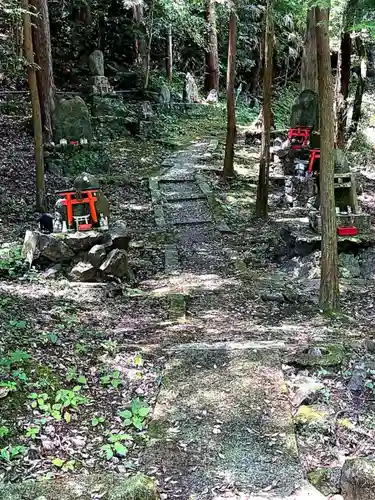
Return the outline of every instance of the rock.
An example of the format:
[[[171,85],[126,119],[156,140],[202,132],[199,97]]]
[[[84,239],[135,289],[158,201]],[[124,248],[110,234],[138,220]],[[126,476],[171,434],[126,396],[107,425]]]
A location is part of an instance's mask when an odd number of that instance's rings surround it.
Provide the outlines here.
[[[109,116],[114,117],[125,118],[129,113],[122,101],[117,96],[113,97],[104,97],[94,96],[93,99],[92,112],[93,116],[98,117]]]
[[[344,500],[344,499],[341,495],[337,494],[338,495],[330,495],[327,500]]]
[[[90,84],[88,90],[93,96],[106,96],[111,95],[115,96],[116,95],[113,88],[110,84],[108,78],[104,76],[92,76],[89,81]]]
[[[197,85],[193,76],[188,72],[186,75],[184,89],[184,102],[191,103],[199,103],[200,99]]]
[[[296,407],[300,406],[303,402],[312,403],[315,395],[324,388],[324,384],[321,383],[310,377],[297,376],[293,381],[293,384],[296,389],[295,393],[292,400],[292,406]]]
[[[309,482],[319,490],[322,494],[326,496],[334,494],[340,491],[340,484],[341,468],[337,467],[333,468],[326,467],[322,468],[319,468],[312,471],[308,474],[308,478]]]
[[[171,92],[169,88],[166,84],[163,84],[163,85],[160,91],[158,99],[159,103],[163,105],[170,105],[171,101]]]
[[[103,52],[99,50],[95,50],[90,54],[89,59],[89,68],[92,75],[93,76],[104,76],[104,57]]]
[[[128,263],[127,253],[123,250],[116,248],[109,253],[104,261],[100,267],[100,270],[106,274],[118,277],[123,277],[129,274],[129,270]]]
[[[90,263],[81,261],[73,267],[69,274],[69,276],[73,281],[90,282],[96,277],[97,271],[94,266]]]
[[[87,256],[88,260],[92,265],[94,267],[98,270],[106,257],[106,245],[94,245],[89,251]]]
[[[57,100],[54,115],[54,137],[55,143],[59,143],[61,139],[65,139],[68,141],[78,141],[83,138],[87,139],[88,141],[92,141],[92,129],[91,125],[90,114],[86,104],[82,98],[78,96],[75,96],[69,99],[65,98],[58,101]]]
[[[319,114],[318,97],[316,93],[312,90],[306,89],[300,93],[298,98],[298,102],[293,105],[291,114],[290,125],[293,128],[300,126],[308,127],[312,127],[312,129],[319,130]]]
[[[371,339],[365,339],[364,344],[364,345],[369,352],[371,353],[375,353],[375,341]]]
[[[47,279],[49,278],[54,279],[61,270],[62,267],[60,263],[59,263],[52,266],[48,268],[48,269],[43,272],[42,276]]]
[[[339,270],[341,278],[358,278],[361,274],[361,269],[359,263],[359,259],[353,254],[343,253],[339,253]]]
[[[126,224],[122,221],[116,221],[110,228],[106,236],[106,242],[111,242],[111,249],[116,248],[126,250],[129,248],[129,244],[131,237],[127,228]]]
[[[106,196],[100,191],[99,191],[96,196],[97,199],[96,204],[96,209],[99,216],[102,215],[107,218],[108,222],[109,221],[110,215],[110,205],[108,200]],[[99,219],[100,221],[100,216]]]
[[[353,393],[358,393],[362,392],[365,386],[366,376],[366,371],[362,369],[355,369],[353,373],[348,384],[348,389]]]
[[[361,268],[361,275],[364,279],[375,280],[375,248],[362,249],[359,253],[359,260]]]
[[[218,103],[218,93],[216,89],[212,89],[209,93],[206,99],[206,103],[214,104]]]
[[[359,458],[347,459],[344,464],[341,477],[341,492],[345,500],[375,500],[375,462],[367,459]]]
[[[93,246],[102,242],[103,238],[103,234],[99,232],[95,231],[78,231],[74,233],[68,233],[65,237],[65,241],[68,247],[75,251],[85,251],[89,249]]]
[[[27,230],[25,236],[22,251],[22,255],[27,263],[31,266],[34,261],[40,257],[40,252],[38,244],[39,242],[39,235],[40,233],[32,231]]]

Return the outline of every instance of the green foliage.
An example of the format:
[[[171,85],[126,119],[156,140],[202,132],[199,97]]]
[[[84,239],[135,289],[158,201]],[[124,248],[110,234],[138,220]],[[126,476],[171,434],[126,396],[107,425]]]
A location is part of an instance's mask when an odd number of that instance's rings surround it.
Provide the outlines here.
[[[63,472],[72,471],[75,469],[76,461],[74,460],[69,460],[61,459],[57,457],[58,458],[56,458],[52,460],[52,464],[56,467],[62,470]]]
[[[36,438],[40,431],[40,426],[29,426],[26,431],[26,437],[28,437],[34,440]]]
[[[24,261],[22,254],[22,246],[16,246],[9,248],[0,248],[0,277],[7,278],[15,278],[24,274],[27,270],[27,265]]]
[[[102,446],[101,450],[105,455],[108,461],[116,455],[122,457],[126,456],[128,452],[128,446],[124,445],[123,442],[127,442],[128,443],[132,441],[132,436],[128,434],[111,434],[111,432],[108,436],[108,443]]]
[[[115,371],[113,372],[108,374],[101,377],[100,379],[103,386],[111,386],[117,389],[122,383],[122,381],[120,378],[120,373],[119,371]]]
[[[98,426],[100,424],[105,422],[105,417],[97,416],[93,416],[91,421],[91,425],[94,427]]]
[[[8,427],[4,426],[0,426],[0,439],[1,439],[7,436],[8,434],[9,436],[10,431]]]
[[[8,445],[7,447],[0,449],[0,460],[2,460],[8,462],[15,460],[19,458],[26,453],[27,450],[25,446],[19,445],[15,446],[11,445]]]
[[[52,402],[50,402],[51,398],[47,393],[32,393],[27,397],[31,400],[30,407],[38,410],[47,416],[52,416],[56,420],[61,422],[62,416],[68,424],[71,419],[71,414],[69,410],[77,410],[80,405],[84,405],[89,403],[89,399],[86,397],[78,393],[82,387],[78,386],[73,388],[73,390],[63,389],[58,390]]]
[[[131,407],[127,410],[119,411],[118,414],[124,419],[123,422],[124,426],[134,426],[138,430],[142,430],[145,428],[147,416],[149,415],[150,409],[139,397],[133,400]]]

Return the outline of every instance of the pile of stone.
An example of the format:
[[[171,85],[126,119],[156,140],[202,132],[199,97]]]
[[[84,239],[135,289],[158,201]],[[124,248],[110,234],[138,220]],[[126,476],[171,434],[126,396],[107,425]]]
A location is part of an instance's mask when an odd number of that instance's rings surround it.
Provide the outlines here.
[[[118,220],[108,231],[88,231],[84,232],[47,234],[37,231],[26,231],[23,247],[23,255],[28,264],[44,270],[45,277],[53,277],[62,272],[71,280],[84,282],[103,281],[113,278],[131,279],[132,274],[129,267],[127,251],[129,246],[130,238],[124,222]]]

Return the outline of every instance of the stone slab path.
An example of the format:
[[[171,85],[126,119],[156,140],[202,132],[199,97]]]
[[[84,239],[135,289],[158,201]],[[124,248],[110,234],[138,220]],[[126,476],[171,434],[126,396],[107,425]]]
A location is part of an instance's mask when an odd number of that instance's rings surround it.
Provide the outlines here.
[[[246,342],[192,343],[173,346],[169,351],[169,359],[162,380],[162,387],[150,427],[151,440],[144,456],[145,469],[157,475],[165,498],[177,498],[189,500],[218,500],[222,498],[310,500],[325,498],[306,482],[299,462],[292,417],[287,398],[279,356],[284,344],[279,342]],[[215,148],[215,141],[199,141],[184,151],[176,154],[168,163],[170,169],[161,176],[150,179],[150,184],[156,223],[171,236],[165,247],[165,270],[174,283],[178,282],[181,290],[186,290],[193,275],[195,285],[210,276],[222,279],[236,269],[227,264],[234,260],[222,238],[222,233],[231,231],[213,208],[213,191],[199,169],[199,157]],[[171,302],[179,307],[184,307],[184,293],[178,293]],[[228,332],[219,334],[225,339]]]

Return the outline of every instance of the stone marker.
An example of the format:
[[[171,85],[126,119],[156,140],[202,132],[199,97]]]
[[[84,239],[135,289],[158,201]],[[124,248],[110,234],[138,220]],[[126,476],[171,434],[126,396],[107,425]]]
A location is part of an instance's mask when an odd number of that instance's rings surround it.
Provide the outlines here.
[[[94,279],[96,275],[96,270],[91,263],[82,261],[75,265],[69,274],[69,277],[74,281],[88,282]]]
[[[152,118],[154,113],[153,112],[152,107],[149,101],[146,101],[141,104],[141,112],[140,114],[142,119],[147,119],[145,120]]]
[[[122,277],[126,276],[129,272],[128,260],[127,253],[123,250],[116,248],[109,253],[104,261],[100,267],[100,270],[106,274],[118,277]]]
[[[163,85],[160,91],[158,99],[160,104],[165,105],[170,105],[171,101],[171,92],[169,88],[166,84],[163,84]]]
[[[99,50],[95,50],[90,54],[89,59],[89,66],[92,76],[103,76],[105,75],[104,70],[104,57],[103,52]]]
[[[89,111],[86,104],[82,98],[78,96],[67,99],[60,99],[56,104],[53,123],[54,123],[54,139],[57,144],[61,139],[65,139],[68,141],[78,141],[83,138],[87,139],[88,141],[92,141],[92,131]]]
[[[186,75],[184,87],[184,102],[189,103],[196,103],[200,102],[200,99],[197,85],[193,76],[188,72]]]

